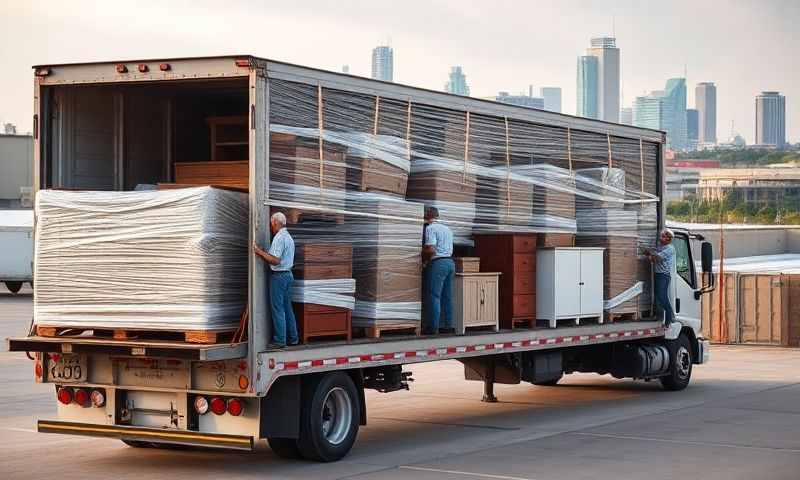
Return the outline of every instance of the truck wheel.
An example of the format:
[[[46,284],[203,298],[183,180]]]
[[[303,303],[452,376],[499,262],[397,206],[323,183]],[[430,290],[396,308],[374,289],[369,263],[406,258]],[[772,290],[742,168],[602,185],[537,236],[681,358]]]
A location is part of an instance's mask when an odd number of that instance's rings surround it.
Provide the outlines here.
[[[7,288],[11,293],[15,294],[19,292],[22,286],[23,282],[19,281],[6,281],[5,284]]]
[[[304,385],[302,399],[300,434],[297,444],[301,455],[307,459],[328,462],[339,460],[347,454],[354,443],[358,432],[360,415],[360,405],[358,392],[351,378],[344,372],[333,372],[310,380]]]
[[[660,378],[663,388],[669,391],[677,391],[685,389],[690,382],[693,364],[690,341],[686,335],[682,334],[679,337],[675,346],[669,349],[671,357],[668,375]]]
[[[269,446],[274,453],[280,457],[286,459],[298,459],[302,457],[298,447],[298,442],[296,439],[273,437],[268,437],[267,440]]]

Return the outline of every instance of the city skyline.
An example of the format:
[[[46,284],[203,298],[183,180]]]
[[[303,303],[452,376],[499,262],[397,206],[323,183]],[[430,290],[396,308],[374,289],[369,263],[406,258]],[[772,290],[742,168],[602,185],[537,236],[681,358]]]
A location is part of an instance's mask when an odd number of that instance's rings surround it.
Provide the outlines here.
[[[663,84],[664,79],[681,75],[686,65],[689,85],[712,80],[718,85],[717,136],[720,142],[729,136],[731,120],[749,143],[754,143],[755,119],[753,98],[762,91],[779,90],[786,98],[787,141],[800,142],[800,93],[800,67],[789,59],[794,58],[794,27],[800,20],[800,4],[776,1],[755,3],[721,0],[700,3],[677,0],[656,17],[648,5],[630,0],[606,4],[573,1],[551,4],[541,2],[516,6],[517,15],[502,22],[487,22],[483,7],[445,0],[433,4],[412,2],[401,10],[386,2],[347,1],[341,5],[284,5],[280,7],[234,1],[223,9],[201,0],[190,9],[168,3],[143,1],[134,5],[76,2],[66,5],[35,1],[2,5],[0,25],[7,47],[0,54],[7,65],[0,87],[6,93],[0,120],[18,124],[21,131],[32,130],[32,64],[250,53],[264,57],[336,71],[348,63],[351,75],[371,76],[370,50],[389,34],[395,51],[393,81],[441,91],[443,80],[442,71],[457,58],[468,73],[472,96],[485,97],[510,86],[528,84],[524,79],[534,79],[538,85],[562,86],[563,113],[576,114],[576,56],[585,50],[591,37],[614,35],[621,50],[621,107],[631,107],[634,97]],[[554,19],[529,32],[523,19],[531,16]],[[238,24],[258,22],[259,29],[241,29]],[[688,105],[695,105],[694,87],[688,90]],[[129,22],[135,17],[148,18],[147,22]],[[358,8],[360,21],[354,21],[353,10]],[[481,31],[482,35],[466,35],[466,31]],[[740,59],[747,59],[747,68],[742,68]]]

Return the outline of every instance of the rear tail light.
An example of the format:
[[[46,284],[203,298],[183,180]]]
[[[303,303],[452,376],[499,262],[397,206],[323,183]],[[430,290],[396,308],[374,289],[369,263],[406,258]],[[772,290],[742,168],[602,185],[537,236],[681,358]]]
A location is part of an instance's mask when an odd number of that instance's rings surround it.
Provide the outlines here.
[[[248,388],[249,384],[249,380],[247,376],[245,375],[240,375],[238,381],[239,387],[241,390],[245,390]]]
[[[90,397],[92,404],[96,407],[101,407],[105,405],[105,396],[103,391],[97,389],[92,391]]]
[[[65,405],[72,403],[73,395],[71,389],[62,387],[57,390],[57,397],[59,402]]]
[[[74,399],[75,403],[76,403],[82,407],[88,406],[90,400],[90,396],[88,391],[84,389],[76,389],[74,393]]]
[[[219,397],[213,397],[210,402],[210,409],[213,413],[217,415],[221,415],[225,413],[227,409],[226,401]]]
[[[207,413],[209,408],[209,404],[206,398],[201,396],[196,396],[194,402],[194,407],[196,412],[200,415]]]
[[[242,401],[237,398],[234,398],[227,401],[227,409],[228,413],[234,416],[240,416],[243,411],[243,405]]]

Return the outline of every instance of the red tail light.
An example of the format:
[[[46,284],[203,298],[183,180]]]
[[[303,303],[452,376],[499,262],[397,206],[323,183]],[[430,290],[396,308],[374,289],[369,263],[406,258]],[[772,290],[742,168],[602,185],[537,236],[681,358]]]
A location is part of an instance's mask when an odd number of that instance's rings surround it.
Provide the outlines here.
[[[96,407],[101,407],[105,405],[105,396],[103,391],[97,389],[92,391],[90,397],[92,404]]]
[[[72,391],[68,388],[61,387],[57,391],[57,397],[59,402],[65,405],[71,404],[73,397]]]
[[[76,389],[74,393],[74,399],[75,403],[76,403],[82,407],[88,406],[90,400],[90,396],[88,391],[84,389]]]
[[[236,398],[234,398],[227,401],[227,409],[228,413],[234,416],[240,416],[243,411],[243,405],[242,401]]]
[[[220,397],[213,397],[210,402],[210,408],[213,413],[217,415],[221,415],[225,413],[227,409],[226,402]]]

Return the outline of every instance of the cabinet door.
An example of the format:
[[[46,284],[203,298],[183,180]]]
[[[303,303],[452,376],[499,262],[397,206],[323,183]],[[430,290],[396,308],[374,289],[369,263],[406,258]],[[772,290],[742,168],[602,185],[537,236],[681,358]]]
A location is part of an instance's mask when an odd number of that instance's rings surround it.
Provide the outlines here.
[[[496,325],[498,321],[498,281],[496,277],[487,277],[483,283],[483,296],[484,302],[482,306],[481,319],[487,323],[493,323]]]
[[[557,318],[568,318],[577,317],[580,313],[580,304],[581,300],[580,295],[579,281],[580,267],[580,250],[574,249],[568,250],[556,250],[555,255],[554,281],[555,299],[555,309]]]
[[[603,250],[587,250],[581,251],[580,274],[580,292],[581,314],[585,316],[590,316],[601,315],[603,311]]]
[[[463,284],[464,292],[464,324],[467,326],[476,322],[479,318],[481,292],[480,291],[480,284],[477,278],[471,277],[466,277]]]

